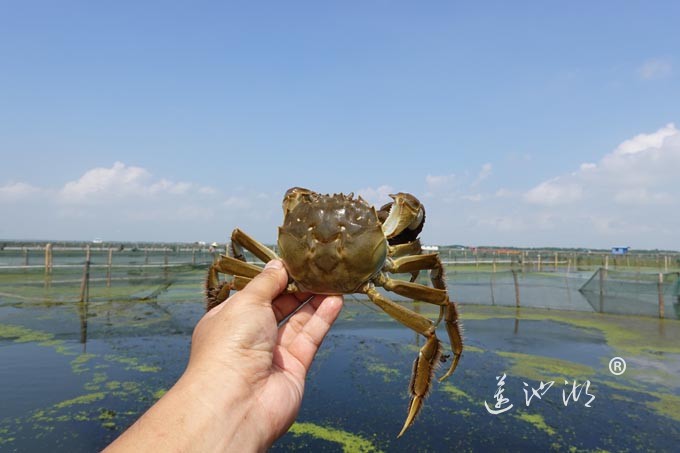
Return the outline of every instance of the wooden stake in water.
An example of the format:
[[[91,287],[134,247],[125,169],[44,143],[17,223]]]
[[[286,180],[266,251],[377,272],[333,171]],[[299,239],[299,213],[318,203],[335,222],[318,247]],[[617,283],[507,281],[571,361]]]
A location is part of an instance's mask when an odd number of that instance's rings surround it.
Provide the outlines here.
[[[602,268],[600,268],[599,273],[599,312],[601,313],[603,312],[604,296],[604,281],[606,274],[606,269]]]
[[[658,294],[659,314],[659,318],[664,318],[665,314],[664,297],[663,290],[664,274],[659,272],[658,277]]]
[[[111,287],[111,277],[112,263],[112,259],[113,249],[109,247],[108,254],[108,258],[107,279],[107,287]]]
[[[91,246],[87,245],[86,250],[86,258],[81,285],[80,302],[86,302],[89,298],[89,285],[90,263],[90,247]]]
[[[53,244],[49,243],[45,246],[45,273],[51,273],[52,269],[52,245]]]
[[[554,257],[554,270],[556,274],[558,271],[558,252],[555,252]]]
[[[516,303],[516,307],[519,308],[520,306],[520,295],[518,282],[517,273],[515,270],[512,270],[512,274],[513,276],[515,293]]]

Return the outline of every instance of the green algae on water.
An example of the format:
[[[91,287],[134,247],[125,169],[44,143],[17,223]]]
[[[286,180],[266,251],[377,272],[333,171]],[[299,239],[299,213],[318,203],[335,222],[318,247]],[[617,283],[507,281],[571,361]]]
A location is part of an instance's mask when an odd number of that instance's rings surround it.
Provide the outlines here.
[[[453,400],[465,400],[472,403],[474,402],[474,399],[464,391],[452,384],[448,382],[443,382],[439,388],[450,396]]]
[[[381,375],[385,382],[390,382],[394,380],[399,378],[400,374],[399,370],[391,368],[382,363],[373,362],[367,364],[367,371],[370,373],[377,374]]]
[[[138,359],[134,357],[125,357],[111,354],[107,354],[104,358],[108,361],[117,362],[128,366],[125,368],[128,370],[135,370],[140,372],[149,373],[154,372],[158,372],[162,369],[160,367],[151,365],[144,364],[140,364]]]
[[[520,353],[499,351],[498,355],[512,360],[512,364],[509,374],[513,376],[520,376],[537,381],[556,380],[561,378],[566,379],[581,379],[586,380],[595,374],[595,370],[591,367],[564,360],[541,356]]]
[[[54,335],[49,333],[33,330],[22,326],[7,324],[0,324],[0,339],[13,339],[14,342],[19,343],[26,343],[31,342],[40,344],[46,342],[52,342],[54,339]]]
[[[97,392],[83,395],[67,400],[58,403],[53,406],[55,409],[59,409],[75,405],[82,404],[90,404],[93,402],[98,401],[106,397],[106,392]]]
[[[343,430],[323,426],[307,422],[297,422],[291,426],[289,432],[295,436],[307,435],[319,439],[340,444],[345,453],[363,452],[367,453],[372,452],[381,452],[370,441],[362,437]]]
[[[521,411],[517,413],[516,417],[533,425],[535,428],[544,432],[550,436],[554,436],[556,433],[555,429],[550,426],[546,423],[544,418],[539,414],[531,414]]]

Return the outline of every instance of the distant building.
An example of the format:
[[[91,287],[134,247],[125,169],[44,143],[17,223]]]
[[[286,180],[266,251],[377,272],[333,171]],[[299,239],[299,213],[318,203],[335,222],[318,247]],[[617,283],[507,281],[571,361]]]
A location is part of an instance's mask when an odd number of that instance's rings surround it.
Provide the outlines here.
[[[630,247],[626,246],[627,247],[618,246],[616,247],[612,247],[611,251],[612,255],[624,255],[628,253]]]
[[[435,245],[424,245],[420,248],[425,251],[432,251],[437,252],[439,249],[439,247]]]

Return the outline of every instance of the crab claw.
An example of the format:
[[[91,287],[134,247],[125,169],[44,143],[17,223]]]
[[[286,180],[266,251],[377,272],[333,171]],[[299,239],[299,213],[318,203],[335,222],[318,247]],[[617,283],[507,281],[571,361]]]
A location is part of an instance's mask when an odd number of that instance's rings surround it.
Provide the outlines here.
[[[425,218],[425,212],[423,207],[419,200],[411,194],[405,193],[389,194],[394,201],[382,207],[380,211],[384,211],[389,208],[389,212],[383,222],[383,231],[390,244],[396,243],[396,244],[409,242],[416,239],[423,227]],[[403,238],[402,240],[394,241],[397,237]]]

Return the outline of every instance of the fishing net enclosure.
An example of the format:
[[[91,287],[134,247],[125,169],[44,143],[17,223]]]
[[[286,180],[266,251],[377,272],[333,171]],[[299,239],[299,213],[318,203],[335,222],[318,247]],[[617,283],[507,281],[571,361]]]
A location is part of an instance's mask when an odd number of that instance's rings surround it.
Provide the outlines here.
[[[676,319],[680,317],[678,306],[680,299],[680,272],[636,272],[604,269],[600,267],[580,289],[594,311],[608,313],[651,316],[660,316],[660,310],[664,310],[663,317]]]

